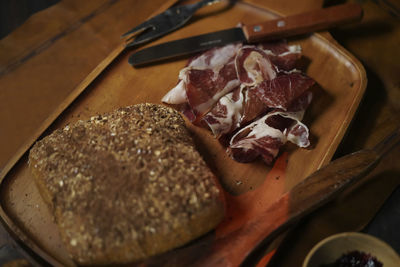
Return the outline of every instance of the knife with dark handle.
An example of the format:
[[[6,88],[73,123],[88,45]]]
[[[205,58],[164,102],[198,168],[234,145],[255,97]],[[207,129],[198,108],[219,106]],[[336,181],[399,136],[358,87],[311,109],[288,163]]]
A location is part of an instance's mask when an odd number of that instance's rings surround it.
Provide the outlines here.
[[[363,12],[361,6],[355,3],[349,3],[316,10],[250,25],[246,25],[216,32],[196,36],[173,41],[150,47],[141,50],[131,55],[129,59],[129,63],[134,66],[138,66],[158,61],[199,52],[215,47],[237,42],[250,43],[273,40],[309,33],[356,21],[361,19]]]

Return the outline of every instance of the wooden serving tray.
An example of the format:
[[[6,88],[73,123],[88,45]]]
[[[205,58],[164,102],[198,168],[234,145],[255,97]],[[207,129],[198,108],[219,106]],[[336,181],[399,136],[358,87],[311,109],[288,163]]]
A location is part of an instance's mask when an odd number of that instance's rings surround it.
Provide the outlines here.
[[[292,43],[301,44],[303,51],[303,57],[299,65],[319,84],[314,88],[314,99],[306,113],[304,121],[310,128],[312,148],[308,149],[301,149],[287,144],[272,169],[266,166],[260,161],[249,164],[241,164],[233,161],[226,155],[225,151],[209,132],[189,125],[201,154],[220,180],[226,192],[228,209],[226,219],[213,234],[215,238],[226,236],[243,226],[248,219],[258,217],[278,198],[323,165],[329,162],[340,142],[357,108],[366,87],[366,75],[361,63],[334,41],[329,34],[324,33],[304,36],[288,40]],[[69,123],[124,106],[145,102],[160,103],[161,98],[176,84],[179,71],[183,67],[188,59],[183,59],[135,69],[127,63],[129,51],[123,51],[122,46],[115,50],[81,86],[76,94],[83,92],[57,119],[47,130],[44,135]],[[52,217],[37,191],[28,168],[26,152],[1,182],[0,215],[11,232],[39,255],[53,265],[73,265],[60,239],[57,227],[54,223]],[[235,26],[239,22],[251,24],[278,16],[265,8],[242,0],[231,7],[225,3],[208,7],[200,11],[195,19],[185,27],[151,44],[152,45],[166,41],[227,28]],[[249,251],[256,243],[250,241],[242,250]],[[286,205],[282,210],[289,209]]]

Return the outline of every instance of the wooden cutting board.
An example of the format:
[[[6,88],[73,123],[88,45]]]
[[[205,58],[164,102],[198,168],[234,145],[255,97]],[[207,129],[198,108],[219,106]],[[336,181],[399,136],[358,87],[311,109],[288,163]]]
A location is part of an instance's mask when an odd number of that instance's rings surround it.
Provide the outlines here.
[[[241,227],[247,219],[257,217],[280,196],[330,160],[341,140],[355,112],[366,87],[365,71],[360,63],[326,34],[315,34],[292,39],[288,42],[302,45],[303,57],[299,65],[319,84],[314,89],[314,99],[303,120],[310,127],[312,148],[308,149],[300,149],[290,145],[286,145],[272,170],[260,161],[249,164],[236,163],[227,156],[224,150],[209,132],[189,125],[201,154],[219,178],[226,192],[228,203],[227,219],[217,228],[216,235],[225,235]],[[143,102],[159,103],[163,95],[176,84],[179,71],[185,64],[185,59],[134,69],[127,62],[129,51],[122,51],[122,47],[118,47],[95,70],[80,87],[76,94],[83,92],[57,119],[46,131],[45,135],[53,130],[66,124],[120,107]],[[1,182],[0,214],[13,233],[37,253],[54,265],[73,265],[62,244],[56,227],[49,212],[40,197],[27,167],[27,158],[26,153]],[[200,11],[195,19],[185,27],[151,44],[189,36],[227,28],[235,26],[238,22],[254,23],[278,16],[261,5],[241,0],[232,7],[225,3],[208,7]]]

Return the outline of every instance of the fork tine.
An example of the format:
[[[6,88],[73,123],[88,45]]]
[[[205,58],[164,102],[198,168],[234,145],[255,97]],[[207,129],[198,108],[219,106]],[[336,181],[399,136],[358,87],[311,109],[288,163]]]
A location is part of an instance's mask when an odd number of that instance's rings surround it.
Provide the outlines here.
[[[122,35],[121,34],[121,38],[123,38],[127,36],[135,33],[139,31],[143,31],[154,25],[158,25],[160,18],[164,17],[173,7],[171,7],[169,8],[163,12],[156,15],[152,17],[140,24],[130,30]]]
[[[136,46],[137,45],[159,37],[167,33],[180,27],[190,19],[195,11],[200,8],[206,5],[212,4],[221,0],[201,0],[193,4],[173,6],[169,8],[163,12],[159,14],[154,16],[141,24],[133,28],[127,32],[122,35],[121,38],[131,35],[126,41],[126,47]],[[136,37],[132,42],[131,40],[135,37]]]
[[[135,33],[142,32],[151,27],[152,27],[151,22],[152,21],[148,20],[136,26],[122,35],[121,34],[121,38],[123,38],[130,35],[134,35]]]
[[[138,45],[139,44],[141,44],[149,40],[158,36],[155,29],[154,28],[148,31],[143,31],[139,34],[135,36],[133,36],[126,40],[127,41],[126,46],[126,48]],[[132,41],[130,40],[135,39]],[[132,42],[129,42],[130,41]]]
[[[151,32],[155,30],[153,29],[155,29],[153,25],[149,25],[146,27],[144,27],[138,30],[133,34],[132,35],[126,34],[125,36],[130,36],[124,41],[128,42],[131,41],[135,38],[137,38],[143,34],[147,33],[145,32]],[[123,37],[123,36],[121,37],[122,39]]]
[[[157,25],[162,17],[165,16],[166,12],[168,12],[169,9],[166,10],[166,11],[154,16],[140,24],[130,30],[122,35],[121,38],[123,38],[129,35],[137,33],[138,31],[142,32],[151,27],[153,27],[153,25]]]
[[[130,37],[127,41],[126,47],[130,47],[145,43],[146,42],[150,40],[158,38],[162,36],[168,32],[172,31],[173,29],[168,26],[168,24],[160,24],[160,23],[157,25],[151,25],[145,30],[134,36]],[[128,43],[128,41],[133,40],[131,39],[135,38],[132,42]]]

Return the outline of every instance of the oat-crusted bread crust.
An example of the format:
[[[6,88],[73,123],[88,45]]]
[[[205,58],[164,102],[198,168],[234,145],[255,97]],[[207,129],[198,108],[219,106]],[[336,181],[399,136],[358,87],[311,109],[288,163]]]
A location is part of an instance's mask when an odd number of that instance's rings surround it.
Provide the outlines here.
[[[195,148],[181,116],[174,109],[154,104],[138,104],[67,126],[54,132],[35,144],[29,154],[29,164],[42,197],[52,210],[62,238],[73,260],[80,264],[112,264],[133,262],[168,250],[182,245],[214,228],[223,216],[223,208],[220,191],[212,174]]]

